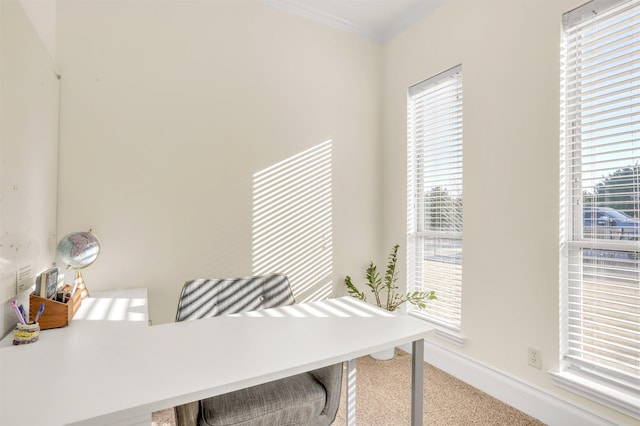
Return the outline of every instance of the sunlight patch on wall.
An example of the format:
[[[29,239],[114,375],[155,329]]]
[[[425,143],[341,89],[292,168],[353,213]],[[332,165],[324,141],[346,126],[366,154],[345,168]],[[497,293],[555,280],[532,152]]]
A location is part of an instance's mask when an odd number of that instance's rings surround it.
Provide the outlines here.
[[[328,298],[332,293],[332,190],[332,140],[324,142],[254,174],[253,181],[252,269],[254,275],[273,273],[281,273],[288,277],[297,303]]]

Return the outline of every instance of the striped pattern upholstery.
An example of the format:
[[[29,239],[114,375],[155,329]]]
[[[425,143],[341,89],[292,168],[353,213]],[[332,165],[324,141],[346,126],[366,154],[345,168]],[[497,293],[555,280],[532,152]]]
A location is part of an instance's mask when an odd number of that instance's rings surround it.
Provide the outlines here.
[[[176,317],[176,322],[180,321],[207,318],[222,315],[294,304],[295,302],[287,277],[279,274],[230,279],[201,279],[189,281],[184,285],[179,301]]]

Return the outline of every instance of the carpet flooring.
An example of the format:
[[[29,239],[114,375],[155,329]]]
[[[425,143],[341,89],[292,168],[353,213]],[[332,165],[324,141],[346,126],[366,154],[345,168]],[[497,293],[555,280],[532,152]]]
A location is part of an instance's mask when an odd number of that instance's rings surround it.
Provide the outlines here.
[[[424,383],[424,425],[439,425],[544,426],[541,422],[515,409],[438,369],[425,362]],[[411,386],[410,382],[411,356],[404,351],[396,350],[396,356],[391,361],[379,361],[367,356],[357,359],[356,408],[356,421],[358,426],[404,426],[410,424]],[[153,413],[153,426],[174,426],[173,408]],[[346,425],[344,381],[340,407],[333,425]]]

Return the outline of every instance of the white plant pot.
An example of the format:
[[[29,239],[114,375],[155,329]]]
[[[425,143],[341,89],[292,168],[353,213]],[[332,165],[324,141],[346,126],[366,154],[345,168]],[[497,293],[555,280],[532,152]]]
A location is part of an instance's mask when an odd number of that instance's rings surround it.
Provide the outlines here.
[[[395,354],[395,347],[391,347],[386,349],[376,352],[370,354],[371,357],[377,360],[390,360],[394,358]]]
[[[373,353],[370,354],[371,357],[377,360],[390,360],[394,358],[395,354],[395,347],[390,347],[377,352]],[[398,310],[391,312],[388,313],[394,316],[398,315]]]

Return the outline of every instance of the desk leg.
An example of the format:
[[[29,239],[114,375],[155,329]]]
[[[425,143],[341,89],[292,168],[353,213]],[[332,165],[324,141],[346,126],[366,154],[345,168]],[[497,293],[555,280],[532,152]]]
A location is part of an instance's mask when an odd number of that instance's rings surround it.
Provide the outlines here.
[[[356,359],[351,359],[347,361],[347,381],[346,385],[347,389],[346,400],[346,420],[347,426],[356,426]]]
[[[420,339],[412,342],[412,379],[411,422],[411,426],[423,426],[423,418],[424,368],[424,340]]]

